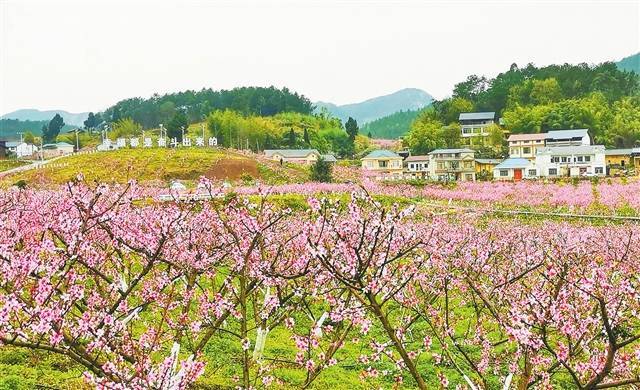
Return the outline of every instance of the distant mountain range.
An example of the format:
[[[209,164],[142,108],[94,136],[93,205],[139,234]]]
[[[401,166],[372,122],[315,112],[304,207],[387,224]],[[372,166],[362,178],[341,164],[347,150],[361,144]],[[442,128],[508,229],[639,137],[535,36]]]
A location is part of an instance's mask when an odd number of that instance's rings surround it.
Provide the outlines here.
[[[67,125],[76,126],[81,127],[88,116],[89,112],[73,113],[61,110],[49,110],[43,111],[35,109],[19,109],[21,110],[14,111],[1,116],[0,119],[17,119],[23,121],[50,121],[56,114],[60,114]]]
[[[339,118],[345,123],[349,116],[357,120],[359,124],[364,124],[395,113],[400,111],[413,110],[418,110],[427,106],[433,101],[433,97],[425,91],[413,88],[408,88],[397,91],[391,94],[372,98],[359,103],[341,105],[325,102],[315,102],[317,112],[321,111],[323,108],[327,110],[334,116]]]
[[[636,54],[626,57],[615,63],[619,69],[630,71],[634,71],[635,73],[640,74],[640,53],[636,53]]]

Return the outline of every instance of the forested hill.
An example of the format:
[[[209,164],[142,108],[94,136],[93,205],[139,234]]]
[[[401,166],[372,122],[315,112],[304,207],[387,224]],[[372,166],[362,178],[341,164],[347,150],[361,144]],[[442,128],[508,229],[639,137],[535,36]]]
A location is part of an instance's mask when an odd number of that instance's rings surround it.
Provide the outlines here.
[[[621,70],[632,71],[640,75],[640,53],[636,53],[636,54],[626,57],[616,63],[616,64]]]
[[[47,119],[49,120],[37,121],[10,119],[0,119],[0,140],[4,140],[15,141],[20,139],[20,132],[22,132],[24,137],[29,133],[40,136],[42,127],[48,124],[51,118]],[[77,127],[65,124],[61,129],[61,132],[65,132]]]
[[[410,128],[411,124],[416,118],[420,111],[418,110],[407,110],[405,111],[400,111],[376,120],[365,124],[361,129],[361,133],[365,135],[369,135],[373,138],[386,139],[396,139],[406,134]]]
[[[314,106],[308,98],[286,88],[280,89],[273,87],[266,88],[260,87],[243,87],[230,90],[221,90],[203,89],[199,91],[187,91],[162,95],[155,95],[148,99],[140,98],[132,98],[120,101],[103,112],[102,118],[112,122],[125,118],[131,118],[145,128],[157,127],[161,123],[168,123],[178,111],[183,110],[188,118],[189,122],[195,122],[200,121],[212,111],[217,110],[231,109],[245,115],[271,116],[283,112],[295,112],[305,114],[310,114]]]
[[[61,116],[66,124],[79,127],[83,126],[83,122],[87,119],[89,112],[72,113],[62,110],[47,110],[43,111],[35,109],[20,109],[1,116],[0,119],[16,119],[22,121],[30,121],[34,122],[39,121],[50,121],[57,113]]]
[[[348,104],[339,106],[332,103],[320,102],[316,102],[316,112],[320,111],[324,108],[332,115],[340,119],[345,123],[349,116],[357,120],[359,124],[364,124],[404,110],[418,110],[429,105],[433,99],[431,95],[422,90],[413,88],[407,88],[388,95],[381,96],[369,99],[359,103]]]

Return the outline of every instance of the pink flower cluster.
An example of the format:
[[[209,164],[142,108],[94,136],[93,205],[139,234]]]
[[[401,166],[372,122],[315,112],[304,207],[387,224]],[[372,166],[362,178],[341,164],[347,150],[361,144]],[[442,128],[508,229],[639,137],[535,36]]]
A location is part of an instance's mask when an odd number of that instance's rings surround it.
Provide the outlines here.
[[[296,366],[306,374],[293,387],[308,387],[329,367],[342,364],[361,367],[361,381],[374,381],[383,378],[424,389],[430,384],[487,388],[496,381],[512,381],[540,387],[554,386],[556,378],[570,378],[576,387],[585,388],[631,383],[640,375],[640,275],[640,236],[636,225],[596,226],[549,222],[532,226],[498,220],[480,223],[471,217],[449,218],[413,215],[414,209],[397,207],[383,208],[362,191],[353,192],[348,203],[310,196],[308,210],[296,212],[274,206],[267,196],[251,201],[242,196],[225,198],[205,180],[200,190],[209,192],[214,201],[158,202],[141,200],[154,192],[137,188],[73,185],[59,192],[11,191],[0,194],[0,343],[24,348],[43,349],[65,355],[86,369],[86,381],[99,388],[186,388],[207,372],[205,348],[218,340],[230,340],[239,387],[285,385],[279,368]],[[273,355],[270,332],[288,335],[295,351],[291,356]],[[319,184],[309,188],[291,186],[274,191],[304,191],[309,195],[353,189],[351,185]],[[502,200],[526,189],[553,196],[542,184],[500,185]],[[450,189],[428,187],[416,193],[482,190],[484,183],[469,183]],[[359,356],[338,353],[349,342],[360,346]],[[370,192],[387,193],[395,188],[371,183]],[[609,188],[598,196],[624,197],[623,193]],[[580,184],[578,191],[594,190],[590,184]],[[245,187],[240,194],[256,193]],[[425,363],[437,368],[424,371]]]

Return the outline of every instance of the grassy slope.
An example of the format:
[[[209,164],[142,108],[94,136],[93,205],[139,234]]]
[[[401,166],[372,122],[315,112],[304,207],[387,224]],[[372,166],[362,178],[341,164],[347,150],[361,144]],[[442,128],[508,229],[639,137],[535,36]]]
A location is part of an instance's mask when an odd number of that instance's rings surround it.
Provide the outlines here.
[[[218,167],[233,165],[232,169],[238,174],[245,170],[247,174],[268,183],[281,183],[305,181],[308,175],[305,167],[288,165],[283,167],[269,161],[257,160],[253,157],[220,149],[202,148],[174,149],[154,148],[150,149],[132,149],[76,155],[63,158],[44,168],[19,173],[0,179],[0,187],[11,185],[20,180],[24,180],[30,185],[41,186],[62,184],[76,177],[81,172],[89,183],[95,180],[124,183],[133,178],[139,182],[165,186],[170,180],[182,180],[192,185],[202,175],[220,177]]]
[[[28,163],[23,161],[17,160],[0,160],[0,172],[15,168],[24,165]]]

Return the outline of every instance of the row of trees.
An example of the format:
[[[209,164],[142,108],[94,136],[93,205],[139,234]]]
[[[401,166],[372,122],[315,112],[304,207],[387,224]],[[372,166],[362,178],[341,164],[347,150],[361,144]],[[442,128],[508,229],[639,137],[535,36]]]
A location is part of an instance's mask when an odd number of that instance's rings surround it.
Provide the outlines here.
[[[0,194],[0,214],[8,216],[0,227],[0,340],[1,344],[65,355],[86,370],[85,379],[101,388],[186,389],[201,376],[215,375],[241,388],[308,388],[341,370],[358,375],[365,388],[403,386],[422,389],[457,385],[475,389],[577,388],[593,390],[639,383],[640,326],[637,320],[640,303],[637,296],[640,238],[634,226],[597,227],[550,223],[541,227],[466,218],[458,220],[426,215],[414,216],[414,209],[386,208],[360,192],[345,203],[310,198],[305,211],[278,208],[266,198],[245,199],[221,194],[206,180],[200,186],[220,202],[138,202],[150,192],[133,188],[86,188],[81,182],[59,192],[12,191]]]
[[[162,95],[155,95],[148,99],[140,98],[133,98],[120,101],[102,113],[102,118],[109,122],[115,122],[124,118],[130,118],[142,125],[145,129],[158,127],[161,123],[166,125],[180,112],[184,114],[190,123],[199,122],[212,111],[230,109],[246,115],[271,116],[284,112],[293,112],[305,114],[310,114],[314,107],[308,98],[286,88],[278,89],[272,86],[267,88],[259,87],[245,87],[216,91],[209,89],[203,89],[199,91],[187,91]]]
[[[255,151],[284,148],[314,148],[323,153],[332,152],[344,157],[350,157],[369,148],[368,138],[358,135],[359,129],[357,123],[353,118],[349,118],[344,129],[339,119],[324,116],[295,113],[281,113],[270,117],[256,116],[247,116],[235,111],[226,110],[212,112],[207,118],[207,126],[211,134],[217,137],[219,146],[238,148],[248,148]]]

